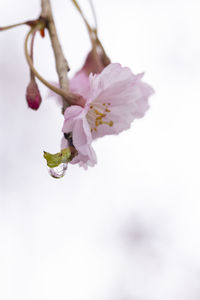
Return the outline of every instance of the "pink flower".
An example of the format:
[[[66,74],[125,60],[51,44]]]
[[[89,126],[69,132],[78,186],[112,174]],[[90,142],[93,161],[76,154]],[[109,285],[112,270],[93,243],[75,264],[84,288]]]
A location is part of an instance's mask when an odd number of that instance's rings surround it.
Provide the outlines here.
[[[72,89],[85,98],[86,102],[84,107],[72,105],[65,110],[64,117],[65,119],[63,127],[63,131],[65,134],[72,132],[72,138],[73,144],[78,152],[78,154],[72,161],[72,163],[80,163],[84,166],[88,165],[93,166],[96,162],[96,155],[91,145],[93,140],[104,135],[117,134],[129,128],[134,119],[143,117],[147,109],[149,108],[148,101],[149,96],[153,93],[153,89],[147,84],[141,81],[143,74],[134,75],[128,67],[123,68],[120,64],[113,63],[104,68],[100,74],[90,74],[87,88],[83,87],[85,78],[81,77],[75,81]],[[67,140],[63,139],[62,147],[66,146]]]

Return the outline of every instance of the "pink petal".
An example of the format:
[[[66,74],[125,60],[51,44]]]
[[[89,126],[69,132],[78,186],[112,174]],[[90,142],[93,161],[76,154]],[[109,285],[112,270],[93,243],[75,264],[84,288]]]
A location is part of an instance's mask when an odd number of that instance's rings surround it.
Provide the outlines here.
[[[77,106],[72,106],[68,108],[65,111],[64,115],[65,119],[63,127],[63,132],[67,133],[72,132],[72,136],[73,144],[78,152],[78,155],[73,159],[71,163],[78,163],[82,161],[85,164],[93,165],[96,164],[96,155],[92,147],[91,148],[92,138],[90,128],[85,117],[86,112],[87,112],[84,108]]]

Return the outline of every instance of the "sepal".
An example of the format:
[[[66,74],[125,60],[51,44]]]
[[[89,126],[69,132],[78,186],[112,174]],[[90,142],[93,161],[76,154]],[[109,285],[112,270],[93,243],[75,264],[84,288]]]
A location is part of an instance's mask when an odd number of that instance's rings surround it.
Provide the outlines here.
[[[47,166],[51,168],[54,168],[58,166],[63,163],[67,163],[71,161],[72,157],[72,153],[70,149],[71,148],[64,148],[66,149],[62,149],[59,153],[54,154],[50,154],[50,153],[44,151],[44,158],[45,158],[47,162]]]

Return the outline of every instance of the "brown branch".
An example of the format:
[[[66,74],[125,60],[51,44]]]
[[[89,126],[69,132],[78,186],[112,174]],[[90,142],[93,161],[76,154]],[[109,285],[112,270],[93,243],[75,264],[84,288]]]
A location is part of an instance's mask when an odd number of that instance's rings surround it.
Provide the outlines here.
[[[56,66],[57,73],[59,78],[59,83],[61,88],[65,93],[69,92],[69,82],[67,74],[68,70],[69,72],[69,67],[67,61],[64,56],[62,48],[60,44],[55,25],[52,12],[50,0],[41,0],[41,5],[42,9],[41,16],[43,18],[47,21],[47,27],[50,37],[53,50],[55,58]],[[63,111],[68,105],[68,104],[65,98],[63,98]]]

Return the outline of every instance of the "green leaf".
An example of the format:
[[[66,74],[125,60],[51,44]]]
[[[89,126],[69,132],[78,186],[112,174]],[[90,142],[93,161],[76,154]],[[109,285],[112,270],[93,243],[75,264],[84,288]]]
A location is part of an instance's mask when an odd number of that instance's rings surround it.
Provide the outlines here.
[[[62,163],[66,163],[70,161],[71,161],[71,152],[70,148],[64,148],[66,149],[62,149],[61,152],[55,154],[51,154],[47,152],[44,151],[44,158],[46,159],[48,167],[53,168],[57,167],[58,166]]]

